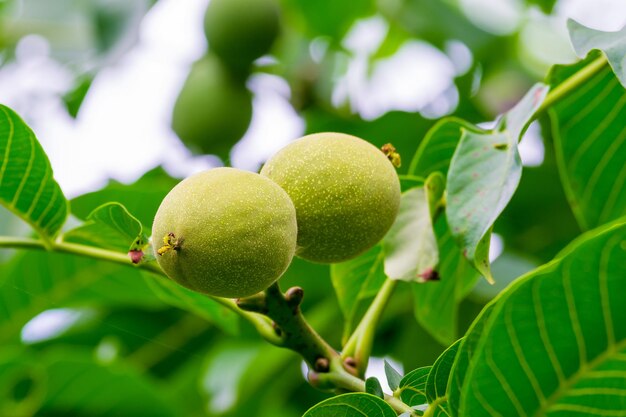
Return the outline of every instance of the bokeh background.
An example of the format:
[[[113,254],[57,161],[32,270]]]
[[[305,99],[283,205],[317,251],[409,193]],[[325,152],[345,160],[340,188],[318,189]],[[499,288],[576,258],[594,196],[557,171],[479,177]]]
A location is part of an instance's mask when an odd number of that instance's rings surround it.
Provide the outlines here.
[[[534,83],[543,79],[552,65],[576,61],[565,27],[567,17],[599,30],[619,30],[626,22],[626,3],[622,0],[361,0],[346,2],[331,0],[280,0],[281,33],[268,55],[257,60],[245,84],[253,96],[253,118],[245,134],[225,159],[191,152],[171,128],[173,106],[194,62],[211,50],[202,29],[207,0],[0,0],[0,102],[16,110],[32,127],[50,159],[58,182],[72,203],[74,225],[101,202],[120,200],[147,226],[161,198],[179,179],[197,171],[223,164],[254,171],[279,148],[308,132],[339,131],[358,135],[378,145],[392,141],[408,164],[425,133],[439,118],[452,115],[486,127],[521,98]],[[165,415],[296,416],[327,395],[309,388],[302,378],[302,364],[294,354],[265,345],[244,322],[235,327],[230,316],[206,316],[184,306],[173,307],[140,286],[127,289],[121,277],[99,264],[68,266],[68,259],[3,251],[0,255],[0,286],[6,312],[0,306],[0,331],[17,333],[19,339],[0,358],[5,364],[28,360],[19,353],[50,355],[60,378],[45,385],[35,377],[7,388],[24,405],[18,415],[99,415],[108,409],[89,400],[100,389],[131,392],[144,405],[158,397]],[[533,123],[519,147],[525,169],[520,189],[496,226],[491,256],[498,285],[490,287],[480,282],[459,308],[459,336],[484,304],[513,278],[548,260],[579,232],[560,187],[548,133]],[[444,348],[441,337],[425,331],[413,318],[411,292],[400,287],[381,324],[370,374],[380,374],[383,356],[405,371],[430,363]],[[320,332],[338,346],[342,335],[341,312],[326,267],[297,260],[283,279],[284,286],[299,284],[306,289],[305,312]],[[114,284],[95,286],[90,296],[72,297],[73,282],[49,292],[32,281],[61,282],[71,272],[103,279],[121,278]],[[0,208],[0,234],[28,235],[28,227]],[[103,372],[100,385],[86,381],[77,391],[67,390],[87,372]],[[9,299],[36,298],[15,319]],[[63,362],[63,352],[77,352],[81,364]],[[110,374],[125,376],[121,383]]]

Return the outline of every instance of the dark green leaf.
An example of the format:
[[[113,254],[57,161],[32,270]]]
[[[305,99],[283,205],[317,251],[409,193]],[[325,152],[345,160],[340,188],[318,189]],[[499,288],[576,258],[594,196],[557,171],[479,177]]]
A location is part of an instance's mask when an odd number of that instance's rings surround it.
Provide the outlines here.
[[[398,388],[402,379],[402,376],[388,361],[384,360],[384,369],[388,384],[390,388],[394,391]]]
[[[464,385],[467,372],[482,336],[483,329],[486,325],[493,310],[495,303],[490,303],[482,310],[480,314],[474,321],[464,337],[461,340],[457,353],[456,360],[451,369],[448,386],[447,405],[452,416],[460,416],[459,410],[461,399],[461,391]]]
[[[300,14],[300,18],[305,22],[308,32],[314,36],[329,36],[333,42],[339,43],[345,34],[350,28],[357,18],[369,15],[375,11],[374,5],[372,0],[357,0],[349,2],[340,2],[332,0],[320,0],[313,2],[306,0],[289,0],[287,4]]]
[[[488,317],[480,320],[482,331],[467,362],[466,343],[462,343],[454,373],[466,369],[461,390],[458,412],[459,416],[522,415],[549,415],[555,413],[566,415],[620,415],[626,403],[625,377],[626,339],[626,280],[626,218],[587,233],[572,243],[553,261],[519,279],[496,300]]]
[[[65,94],[62,98],[68,112],[73,118],[76,118],[83,102],[92,84],[94,78],[93,74],[86,74],[76,79],[76,84],[72,90]]]
[[[451,231],[457,240],[465,257],[470,260],[477,270],[490,281],[492,280],[488,257],[491,229],[496,219],[506,206],[514,193],[520,179],[522,167],[517,145],[519,138],[525,127],[546,96],[548,89],[545,85],[538,84],[511,110],[505,114],[497,131],[479,133],[464,130],[451,162],[448,174],[447,190],[448,194],[446,212]]]
[[[408,173],[412,175],[426,176],[431,173],[436,172],[441,172],[444,176],[447,175],[448,169],[455,150],[461,138],[463,130],[470,131],[481,132],[474,125],[461,119],[454,117],[449,117],[440,120],[430,129],[420,144],[409,166]]]
[[[103,189],[74,198],[71,202],[72,213],[82,219],[86,219],[88,215],[101,205],[114,201],[119,202],[148,229],[152,224],[156,212],[165,195],[180,181],[168,175],[162,168],[158,167],[146,173],[133,184],[124,184],[111,180],[108,185]],[[147,229],[145,234],[149,235]]]
[[[53,173],[48,158],[32,131],[17,114],[7,107],[0,104],[0,202],[31,225],[46,242],[50,242],[56,235],[66,220],[69,209],[69,204],[65,198],[59,186],[53,178]]]
[[[626,63],[624,59],[626,55],[626,25],[621,30],[613,32],[605,32],[589,28],[571,19],[568,18],[567,25],[571,41],[578,56],[583,58],[591,51],[595,49],[601,50],[605,53],[611,67],[623,86],[626,88]]]
[[[426,385],[429,374],[432,368],[430,365],[426,367],[422,367],[414,370],[405,375],[400,382],[399,387],[400,399],[406,404],[413,407],[425,404],[428,402],[426,395]]]
[[[381,385],[379,381],[376,377],[371,377],[366,379],[365,388],[366,393],[374,395],[379,398],[384,399],[384,394]]]
[[[148,415],[156,417],[177,416],[175,405],[168,403],[154,382],[133,371],[132,367],[116,364],[106,366],[94,363],[92,351],[70,350],[64,349],[45,353],[43,358],[47,371],[47,391],[45,400],[40,411],[40,415],[74,415],[79,416],[112,415],[126,416],[137,415]]]
[[[29,355],[24,354],[22,349],[4,348],[0,353],[0,416],[33,416],[41,406],[46,394],[47,382],[46,370],[41,363]]]
[[[431,371],[428,376],[426,384],[426,394],[428,401],[431,406],[436,408],[442,413],[447,414],[447,388],[451,370],[455,360],[460,343],[463,339],[460,339],[442,353],[433,365]]]
[[[384,254],[382,250],[381,245],[377,245],[358,257],[348,261],[331,265],[331,280],[337,296],[341,310],[345,319],[345,333],[351,333],[355,324],[356,316],[360,306],[374,297],[382,285],[386,278],[383,269]]]
[[[336,396],[321,402],[310,409],[302,417],[335,417],[339,416],[346,417],[397,417],[396,412],[383,400],[371,394],[359,393],[349,393]]]
[[[581,87],[571,94],[564,97],[549,110],[550,121],[561,179],[568,199],[579,225],[585,230],[608,222],[626,214],[626,127],[624,123],[626,119],[626,91],[609,67],[605,65]],[[598,53],[592,53],[585,61],[569,66],[555,66],[550,76],[550,84],[556,88],[571,77],[598,63]]]
[[[557,0],[528,0],[526,1],[530,4],[534,4],[540,7],[543,12],[547,14],[551,13],[555,5]]]
[[[0,281],[0,342],[18,338],[22,327],[32,318],[46,309],[70,306],[99,305],[109,306],[130,305],[149,308],[164,307],[163,303],[150,289],[143,279],[140,270],[116,264],[65,254],[42,252],[23,252],[18,255],[4,268]]]
[[[92,24],[96,36],[95,41],[100,53],[105,53],[117,55],[126,51],[135,43],[138,38],[138,28],[141,20],[149,8],[149,0],[110,0],[104,1],[100,0],[93,2],[92,10]]]
[[[234,335],[238,334],[239,330],[239,319],[238,315],[205,295],[189,290],[166,278],[148,273],[143,273],[146,283],[158,297],[169,304],[190,312],[206,319],[228,333]]]
[[[439,280],[412,285],[412,290],[414,298],[414,308],[417,321],[438,341],[446,347],[458,338],[457,330],[458,312],[458,305],[471,290],[479,277],[478,273],[462,255],[449,230],[446,218],[443,214],[435,224],[435,230],[440,258],[438,269]]]

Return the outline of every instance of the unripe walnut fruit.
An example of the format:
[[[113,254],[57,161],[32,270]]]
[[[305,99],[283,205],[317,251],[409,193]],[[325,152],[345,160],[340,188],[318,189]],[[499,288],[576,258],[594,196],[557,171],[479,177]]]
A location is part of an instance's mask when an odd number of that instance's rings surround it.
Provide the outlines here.
[[[173,109],[172,118],[172,128],[184,144],[195,153],[208,154],[215,154],[223,159],[227,158],[231,149],[236,142],[240,140],[247,130],[252,116],[252,98],[250,93],[243,82],[232,77],[228,70],[217,57],[208,54],[193,64],[190,72],[178,96]]]
[[[296,208],[298,227],[298,246],[296,255],[313,262],[326,263],[340,262],[356,257],[377,243],[390,228],[397,214],[400,201],[400,183],[395,169],[384,153],[371,144],[354,136],[338,133],[319,133],[303,137],[286,146],[265,164],[260,173],[276,182],[289,194]]]
[[[239,74],[245,74],[254,60],[269,52],[280,31],[279,4],[274,0],[211,0],[205,14],[204,27],[210,50],[222,59],[230,69]]]
[[[193,175],[176,185],[163,200],[156,214],[153,225],[153,243],[159,265],[170,278],[183,286],[198,292],[221,297],[236,298],[249,296],[265,289],[282,275],[290,263],[295,252],[297,229],[294,205],[284,190],[270,180],[258,174],[231,168],[216,168]]]

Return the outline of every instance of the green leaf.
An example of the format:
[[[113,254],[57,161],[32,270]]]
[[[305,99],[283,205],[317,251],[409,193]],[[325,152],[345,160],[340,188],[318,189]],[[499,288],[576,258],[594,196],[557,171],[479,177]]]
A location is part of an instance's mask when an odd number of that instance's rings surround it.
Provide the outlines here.
[[[438,341],[446,347],[458,338],[457,330],[458,324],[458,308],[459,304],[471,290],[479,277],[478,273],[462,255],[450,232],[445,215],[442,215],[435,224],[435,231],[440,259],[438,270],[440,280],[412,285],[415,316],[418,322]]]
[[[147,226],[151,226],[158,207],[169,191],[180,181],[169,176],[160,166],[146,173],[133,184],[123,184],[113,180],[103,189],[76,197],[71,201],[72,213],[81,219],[86,219],[88,215],[101,205],[114,201],[119,202],[143,224],[147,235],[149,235]]]
[[[431,173],[436,172],[441,172],[444,176],[447,175],[448,169],[455,150],[461,138],[463,130],[468,131],[481,132],[478,128],[470,123],[455,117],[449,117],[440,120],[429,130],[424,138],[421,142],[412,160],[408,170],[408,174],[413,175],[426,176]]]
[[[623,414],[626,397],[625,385],[626,365],[626,280],[626,219],[622,219],[587,233],[572,243],[553,261],[519,279],[493,303],[492,312],[482,322],[482,333],[473,348],[461,389],[458,416],[521,415],[599,415],[606,416]],[[465,348],[462,344],[460,354]]]
[[[63,234],[63,240],[71,242],[93,245],[104,248],[125,252],[132,250],[142,250],[148,243],[148,239],[145,235],[143,226],[122,204],[115,202],[111,202],[103,205],[95,209],[87,218],[86,223]]]
[[[31,225],[46,242],[50,243],[62,227],[68,215],[69,205],[59,186],[53,178],[53,173],[48,158],[32,131],[17,114],[7,107],[0,104],[0,202]]]
[[[391,279],[418,282],[424,282],[432,279],[436,274],[435,269],[439,261],[439,256],[436,239],[433,229],[429,200],[431,199],[428,190],[429,184],[428,180],[424,186],[410,189],[402,194],[400,206],[396,220],[385,237],[383,243],[385,256],[384,261],[385,274]],[[437,185],[432,184],[437,190],[440,197],[443,192],[443,179],[440,175],[434,182],[441,182]]]
[[[336,396],[326,400],[314,406],[305,413],[302,417],[334,417],[338,416],[347,417],[397,417],[396,412],[383,400],[371,394],[359,393],[349,393]]]
[[[527,0],[527,3],[532,4],[539,6],[544,13],[549,14],[551,13],[556,3],[556,0]]]
[[[3,270],[0,279],[0,341],[15,340],[19,337],[22,326],[35,316],[47,309],[71,306],[115,306],[128,305],[149,308],[163,307],[164,303],[155,295],[144,281],[139,270],[116,264],[66,254],[30,251],[19,253]]]
[[[41,406],[46,394],[47,376],[44,368],[41,363],[29,355],[24,354],[23,348],[3,348],[0,352],[0,416],[33,416]]]
[[[446,346],[458,338],[457,331],[457,318],[458,304],[469,292],[478,278],[478,274],[462,256],[450,233],[444,214],[434,225],[439,261],[437,270],[440,280],[411,286],[415,301],[414,305],[416,319],[427,331],[441,343]],[[442,120],[433,127],[422,142],[413,160],[409,172],[420,175],[428,175],[440,169],[446,172],[456,146],[461,136],[461,128],[476,129],[473,125],[456,118],[448,118]],[[433,205],[431,200],[431,212],[433,212]]]
[[[110,0],[106,1],[98,1],[94,2],[91,9],[92,13],[91,19],[95,36],[96,46],[101,54],[108,53],[114,55],[120,54],[132,47],[138,38],[138,27],[143,17],[149,9],[149,0]]]
[[[446,212],[451,231],[462,249],[463,254],[488,281],[492,281],[488,257],[490,236],[493,224],[510,200],[520,180],[522,167],[517,145],[519,137],[547,94],[548,87],[537,83],[515,107],[503,116],[499,127],[496,131],[480,133],[464,130],[451,162],[448,174],[447,190],[448,194]]]
[[[399,387],[402,377],[402,375],[386,360],[384,360],[384,369],[388,384],[390,388],[394,391]]]
[[[206,319],[227,333],[236,336],[239,332],[239,316],[227,308],[205,295],[189,290],[166,278],[148,273],[143,273],[146,283],[159,298],[171,305],[190,312]]]
[[[377,245],[355,259],[340,263],[332,264],[330,268],[330,273],[333,286],[334,287],[341,310],[345,319],[345,324],[344,333],[349,334],[353,330],[359,309],[361,307],[374,297],[384,282],[386,278],[383,268],[384,255],[381,245]]]
[[[365,387],[365,391],[366,393],[374,395],[379,398],[384,399],[384,394],[381,385],[379,381],[376,377],[370,377],[366,379]]]
[[[442,353],[432,366],[432,369],[428,376],[426,384],[426,394],[429,404],[437,410],[435,415],[448,415],[447,396],[447,388],[451,370],[457,354],[462,339],[459,339]]]
[[[573,212],[580,226],[584,231],[618,218],[626,213],[626,127],[624,123],[626,119],[626,92],[611,69],[606,65],[577,90],[566,96],[550,108],[549,114],[557,161],[562,183]],[[549,77],[551,85],[557,88],[571,77],[598,62],[598,52],[590,54],[585,60],[573,65],[554,67]]]
[[[162,393],[154,382],[134,371],[132,367],[120,364],[106,366],[94,363],[92,351],[72,350],[65,348],[46,352],[41,359],[47,369],[47,391],[45,400],[40,410],[41,415],[118,415],[122,416],[145,415],[164,417],[177,415],[175,405],[166,401]]]
[[[350,28],[357,18],[364,17],[369,15],[375,12],[375,8],[372,0],[357,0],[349,2],[339,2],[332,0],[320,0],[313,2],[306,0],[290,0],[286,2],[286,6],[294,9],[310,34],[314,36],[328,36],[332,42],[339,42]]]
[[[448,408],[452,416],[459,416],[459,410],[461,399],[461,392],[464,385],[467,372],[481,338],[483,330],[486,325],[495,305],[494,303],[489,303],[481,312],[472,324],[466,334],[461,340],[457,353],[456,358],[451,370],[448,385],[447,394],[447,400]]]
[[[76,118],[83,102],[92,84],[95,74],[87,73],[78,78],[75,82],[76,83],[73,89],[67,92],[62,98],[69,115],[74,118]]]
[[[572,44],[576,53],[580,58],[584,58],[590,51],[597,49],[604,52],[612,69],[623,86],[626,88],[626,62],[624,58],[626,55],[626,25],[621,30],[613,32],[605,32],[589,28],[577,22],[572,19],[568,19],[567,26]]]
[[[400,399],[406,404],[412,407],[422,405],[428,402],[426,395],[426,385],[429,374],[432,368],[431,366],[426,366],[414,370],[405,375],[400,382],[399,387],[399,391]]]

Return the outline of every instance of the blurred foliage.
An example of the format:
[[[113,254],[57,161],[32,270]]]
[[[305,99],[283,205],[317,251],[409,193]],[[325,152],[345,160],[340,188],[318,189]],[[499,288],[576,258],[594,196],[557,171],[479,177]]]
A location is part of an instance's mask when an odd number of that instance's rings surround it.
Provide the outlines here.
[[[0,251],[0,416],[110,415],[296,417],[330,394],[311,389],[302,377],[301,362],[295,354],[266,345],[249,325],[213,301],[138,270],[62,254],[39,252],[12,252]],[[291,88],[290,102],[306,123],[306,132],[339,131],[359,136],[378,146],[392,142],[404,159],[399,173],[425,177],[435,171],[446,173],[454,149],[462,127],[473,131],[474,126],[508,110],[538,80],[519,48],[520,32],[497,35],[477,26],[454,0],[358,0],[350,2],[331,0],[280,0],[280,34],[272,46],[270,62],[256,61],[242,77],[264,72],[284,78]],[[149,0],[9,0],[0,2],[0,65],[12,62],[18,41],[30,33],[46,37],[53,58],[71,70],[75,83],[61,98],[74,118],[99,71],[115,63],[138,42],[139,24],[154,2]],[[456,74],[450,87],[459,100],[439,123],[423,113],[393,109],[371,120],[360,115],[347,103],[337,103],[332,97],[338,80],[344,76],[354,53],[346,44],[345,39],[358,20],[378,16],[388,25],[382,41],[367,58],[368,75],[379,62],[395,55],[406,42],[422,42],[450,56],[450,44],[460,42],[470,51],[470,64],[464,72]],[[442,280],[416,286],[401,282],[383,316],[373,349],[374,356],[391,356],[409,370],[432,364],[446,346],[465,332],[484,304],[498,293],[481,282],[468,299],[477,276],[452,243],[445,217],[435,224],[442,258]],[[492,229],[503,239],[504,253],[493,265],[494,278],[502,287],[536,265],[550,260],[587,225],[579,221],[587,215],[595,225],[596,212],[573,215],[560,179],[558,138],[551,122],[572,115],[565,112],[540,118],[544,150],[543,162],[535,167],[524,167],[518,190]],[[352,262],[331,267],[295,260],[280,282],[284,289],[295,284],[305,288],[304,313],[316,329],[336,347],[356,324],[384,278],[378,259],[379,246]],[[113,201],[121,203],[142,224],[148,236],[154,214],[162,199],[178,181],[158,166],[130,185],[111,180],[105,187],[72,199],[70,205],[74,221],[83,220],[100,205]],[[80,319],[42,339],[27,340],[25,329],[47,314],[58,310],[75,313]],[[0,208],[0,235],[26,235],[24,224]],[[550,14],[556,0],[527,0],[524,13],[537,9]],[[369,278],[354,298],[338,301],[336,297],[355,290],[344,280]],[[421,145],[437,134],[443,147],[419,151],[421,157],[412,162]],[[204,150],[219,153],[226,160],[232,142]],[[563,66],[551,75],[560,81],[574,69]],[[606,102],[595,111],[609,113],[613,104]],[[623,99],[623,89],[611,96],[615,102]],[[441,102],[442,96],[432,98],[430,105]],[[620,165],[612,168],[618,175],[624,172]],[[588,176],[592,162],[581,175]],[[607,215],[611,220],[623,212]]]

